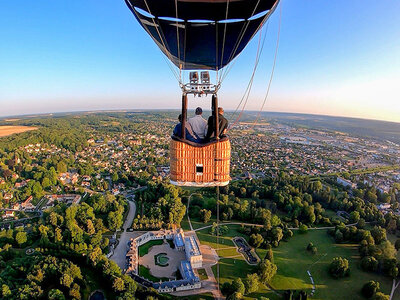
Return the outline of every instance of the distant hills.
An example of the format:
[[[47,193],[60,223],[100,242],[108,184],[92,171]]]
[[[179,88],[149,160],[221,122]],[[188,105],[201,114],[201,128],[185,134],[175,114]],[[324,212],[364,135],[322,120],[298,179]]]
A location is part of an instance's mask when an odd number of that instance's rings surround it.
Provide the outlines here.
[[[388,141],[395,143],[400,145],[400,123],[374,120],[355,118],[319,115],[275,112],[262,112],[258,123],[275,121],[289,125],[305,127],[311,129],[321,129],[334,131],[338,131],[358,136]],[[40,118],[59,117],[67,115],[94,114],[119,113],[158,113],[167,114],[167,116],[175,119],[175,115],[179,114],[179,110],[172,109],[158,110],[127,110],[103,111],[71,112],[25,116],[13,116],[13,118],[17,117],[22,119],[6,119],[11,117],[0,117],[0,124],[5,125],[16,122],[14,121],[35,118]],[[240,121],[254,121],[257,116],[258,112],[252,111],[246,111],[242,116]],[[227,111],[226,115],[229,120],[233,120],[232,112]],[[205,111],[205,118],[209,115],[209,111]]]
[[[387,140],[400,145],[400,123],[364,119],[343,117],[336,117],[319,115],[288,113],[262,112],[261,117],[264,120],[274,120],[285,124],[301,126],[313,129],[324,129],[343,132],[358,136],[374,138],[381,140]],[[257,112],[246,112],[245,120],[254,120],[256,116]]]

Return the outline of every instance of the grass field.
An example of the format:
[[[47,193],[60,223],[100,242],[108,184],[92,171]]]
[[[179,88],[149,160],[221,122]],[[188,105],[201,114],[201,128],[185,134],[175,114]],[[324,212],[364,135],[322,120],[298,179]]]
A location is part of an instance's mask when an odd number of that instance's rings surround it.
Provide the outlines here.
[[[18,133],[22,133],[28,131],[36,130],[37,128],[38,127],[22,126],[0,126],[0,137],[3,137]]]
[[[220,286],[225,282],[230,282],[239,276],[244,279],[247,274],[256,272],[256,266],[250,266],[244,259],[242,255],[238,253],[232,239],[232,237],[240,236],[246,238],[246,236],[237,231],[241,225],[229,225],[229,231],[225,236],[219,237],[219,246],[217,243],[217,237],[209,234],[207,229],[196,232],[201,244],[209,245],[215,249],[220,248],[217,252],[221,259],[219,263],[220,279]],[[243,298],[248,300],[253,299],[259,299],[261,295],[270,298],[271,300],[280,299],[280,297],[275,294],[265,286],[262,284],[258,292],[248,295]],[[265,250],[256,250],[260,257],[265,257]],[[217,276],[217,267],[216,265],[212,267],[214,275]],[[234,256],[234,258],[230,257]]]
[[[183,300],[202,300],[200,299],[209,300],[214,300],[214,298],[212,294],[210,293],[203,293],[205,294],[201,294],[190,296],[179,297],[178,299]]]
[[[166,278],[158,278],[151,275],[149,269],[142,265],[139,265],[139,275],[151,281],[156,282],[163,281],[167,281],[170,279]]]
[[[309,269],[316,284],[316,292],[313,299],[363,299],[360,292],[361,288],[367,281],[372,280],[380,282],[382,292],[389,294],[391,287],[392,279],[369,272],[363,272],[359,267],[360,261],[356,244],[334,244],[333,239],[327,235],[326,230],[313,230],[304,235],[296,233],[288,243],[283,242],[277,249],[274,249],[274,256],[278,269],[277,275],[271,280],[271,285],[275,290],[298,289],[311,289],[312,285],[306,271]],[[328,268],[331,261],[335,256],[340,256],[349,260],[351,272],[350,277],[339,279],[333,279],[328,273]],[[306,251],[306,246],[311,240],[318,249],[318,255],[312,255]]]
[[[197,271],[199,275],[200,280],[207,280],[208,278],[207,274],[206,273],[205,269],[197,269]]]
[[[147,254],[148,254],[149,250],[152,246],[158,245],[162,245],[164,241],[162,240],[152,240],[143,245],[139,247],[139,257],[141,257]]]
[[[274,249],[274,258],[279,270],[270,283],[275,292],[262,285],[257,293],[246,295],[245,299],[257,299],[262,296],[272,299],[281,299],[282,292],[288,289],[307,290],[311,293],[312,285],[306,270],[310,270],[316,285],[316,291],[313,299],[363,299],[360,290],[365,283],[370,280],[379,281],[383,293],[390,294],[392,279],[373,273],[362,271],[359,266],[360,260],[357,244],[335,244],[332,238],[328,236],[326,230],[311,230],[306,234],[295,233],[292,239],[288,242],[282,242],[278,248]],[[256,267],[248,265],[242,256],[238,255],[231,238],[237,236],[247,237],[238,232],[239,225],[230,225],[228,234],[219,238],[219,251],[217,251],[221,258],[219,265],[220,283],[229,282],[238,277],[244,279],[247,274],[256,272]],[[335,280],[328,274],[328,266],[335,256],[340,256],[349,260],[351,272],[350,277]],[[217,249],[216,237],[209,234],[207,229],[196,232],[200,242]],[[318,255],[313,255],[305,250],[309,242],[313,242],[318,248]],[[257,253],[261,259],[265,257],[266,250],[257,248]],[[213,266],[214,275],[217,276],[217,266]],[[392,299],[400,299],[395,297]]]

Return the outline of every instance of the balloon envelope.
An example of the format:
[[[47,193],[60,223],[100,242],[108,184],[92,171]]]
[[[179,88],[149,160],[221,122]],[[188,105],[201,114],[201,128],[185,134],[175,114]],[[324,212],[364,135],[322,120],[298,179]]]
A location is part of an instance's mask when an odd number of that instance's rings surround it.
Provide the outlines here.
[[[124,0],[138,21],[168,58],[180,69],[201,69],[218,70],[230,63],[245,47],[272,13],[280,0],[156,0]]]

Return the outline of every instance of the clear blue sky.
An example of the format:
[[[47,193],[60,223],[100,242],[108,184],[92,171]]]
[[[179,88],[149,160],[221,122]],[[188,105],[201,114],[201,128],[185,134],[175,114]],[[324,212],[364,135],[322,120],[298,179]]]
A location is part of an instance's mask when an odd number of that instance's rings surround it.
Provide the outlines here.
[[[164,108],[178,108],[180,104],[180,90],[159,49],[137,23],[122,0],[104,1],[84,0],[45,0],[23,1],[2,1],[0,5],[0,116],[48,112],[105,109]],[[282,25],[279,51],[272,89],[264,110],[351,116],[400,121],[400,1],[344,0],[331,1],[291,0],[282,0]],[[239,102],[252,71],[257,44],[256,37],[240,56],[226,80],[220,94],[220,103],[227,109],[234,109]],[[259,110],[265,93],[273,60],[279,17],[279,8],[271,18],[265,47],[247,109]],[[190,99],[191,107],[199,105],[208,107],[210,98]]]

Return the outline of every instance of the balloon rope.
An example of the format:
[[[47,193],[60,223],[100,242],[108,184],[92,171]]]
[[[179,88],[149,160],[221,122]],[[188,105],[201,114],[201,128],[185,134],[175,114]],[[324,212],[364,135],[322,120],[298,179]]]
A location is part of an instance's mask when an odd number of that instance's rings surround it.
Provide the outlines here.
[[[255,121],[252,126],[251,129],[255,129],[254,128],[258,121],[265,104],[269,95],[271,85],[274,75],[275,68],[276,64],[279,46],[280,36],[281,29],[282,13],[282,3],[280,6],[280,13],[278,31],[277,40],[274,58],[273,65],[271,72],[269,81],[265,97],[263,103]]]
[[[217,274],[218,282],[217,280],[218,291],[220,291],[220,263],[219,261],[220,259],[218,251],[219,249],[219,200],[220,196],[219,191],[220,193],[219,186],[217,186],[216,189],[217,207],[217,253],[218,257],[217,266]]]
[[[233,123],[228,129],[233,128],[240,119],[245,108],[247,104],[252,87],[255,75],[256,70],[258,66],[261,55],[264,45],[266,37],[268,30],[268,26],[267,26],[262,45],[260,50],[260,45],[262,33],[262,29],[261,28],[260,32],[257,51],[255,63],[252,74],[244,94],[243,95],[241,100],[233,114],[232,118],[235,118],[234,117],[243,101],[246,98],[245,102],[238,117],[237,117]]]
[[[158,35],[162,43],[164,50],[163,52],[166,54],[170,61],[172,61],[172,57],[171,57],[169,48],[167,46],[164,42],[164,38],[165,39],[163,32],[162,34],[161,26],[155,22],[155,18],[152,18],[153,24],[156,29]],[[147,8],[147,11],[151,14],[152,14],[147,2],[147,0],[144,0],[144,2]],[[178,80],[179,82],[179,75],[174,72],[175,76]],[[158,27],[160,27],[160,31],[159,29]]]
[[[180,71],[179,76],[179,82],[181,85],[182,81],[181,72],[182,68],[181,64],[180,47],[179,33],[178,18],[178,11],[177,0],[175,0],[176,19],[176,30],[177,40],[178,58],[178,63]]]
[[[143,25],[143,23],[140,18],[135,9],[129,1],[127,1],[131,9],[131,10],[135,15],[137,19],[138,19],[142,26],[146,31],[154,42],[161,48],[162,48],[162,45],[153,37],[151,33],[146,26]],[[173,67],[174,66],[171,66],[172,63],[163,56],[162,56],[164,60],[167,64],[173,74],[179,83],[179,77]],[[168,50],[167,52],[165,46],[163,46],[164,48],[164,50],[162,50],[167,57],[168,55]],[[158,33],[157,25],[155,24],[154,19],[152,17],[153,23]],[[161,42],[162,41],[163,43],[163,40],[158,32]],[[150,10],[149,13],[151,14]]]
[[[253,10],[251,15],[244,23],[242,27],[241,33],[240,33],[238,38],[235,44],[234,50],[231,53],[229,57],[228,61],[231,61],[234,56],[235,56],[236,52],[240,45],[242,40],[243,40],[245,33],[250,23],[249,18],[253,17],[260,2],[260,0],[258,0],[256,5]]]
[[[274,12],[280,1],[281,0],[277,0],[273,6],[268,12],[265,16],[263,21],[260,24],[258,28],[255,32],[253,36],[252,35],[251,39],[265,23],[269,18],[272,13]],[[236,62],[236,58],[232,58],[232,60],[233,62],[227,66],[226,70],[223,76],[222,76],[220,84],[223,82],[233,67]],[[253,13],[251,17],[250,18],[254,15],[254,10]],[[227,61],[231,61],[231,57],[230,59]]]
[[[221,61],[220,68],[222,67],[224,58],[224,52],[226,37],[227,22],[225,22],[224,27],[223,41],[222,46]],[[228,0],[227,3],[226,10],[225,21],[227,20],[228,16],[229,6],[230,0]]]

